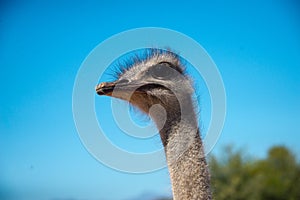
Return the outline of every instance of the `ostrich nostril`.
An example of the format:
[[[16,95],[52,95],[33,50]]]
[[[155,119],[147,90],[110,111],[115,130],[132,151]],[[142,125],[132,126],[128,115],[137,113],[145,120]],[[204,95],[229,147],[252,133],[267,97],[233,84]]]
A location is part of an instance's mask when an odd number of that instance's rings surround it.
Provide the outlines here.
[[[117,81],[117,84],[126,84],[130,82],[128,79],[119,79],[121,80]]]

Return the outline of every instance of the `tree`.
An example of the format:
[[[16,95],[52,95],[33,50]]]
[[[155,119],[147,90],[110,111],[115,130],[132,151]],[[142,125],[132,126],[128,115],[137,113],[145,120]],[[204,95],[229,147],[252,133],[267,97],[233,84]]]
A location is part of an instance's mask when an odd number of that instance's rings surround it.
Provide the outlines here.
[[[243,154],[241,151],[234,151],[232,147],[225,148],[224,155],[220,158],[217,159],[215,156],[211,156],[209,160],[209,164],[211,172],[211,177],[214,199],[219,200],[227,199],[236,200],[242,200],[247,199],[252,200],[266,200],[270,199],[275,200],[293,200],[300,199],[300,165],[296,161],[295,156],[285,147],[281,146],[277,146],[270,149],[267,158],[259,160],[251,159]]]

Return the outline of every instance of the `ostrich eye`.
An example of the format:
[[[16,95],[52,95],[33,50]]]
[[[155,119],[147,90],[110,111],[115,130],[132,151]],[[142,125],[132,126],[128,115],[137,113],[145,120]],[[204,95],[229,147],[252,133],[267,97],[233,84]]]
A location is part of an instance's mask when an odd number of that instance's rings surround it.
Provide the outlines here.
[[[170,63],[165,62],[161,62],[163,63],[160,63],[152,67],[149,71],[149,72],[154,78],[163,79],[167,78],[172,77],[174,73],[174,69],[172,69]]]

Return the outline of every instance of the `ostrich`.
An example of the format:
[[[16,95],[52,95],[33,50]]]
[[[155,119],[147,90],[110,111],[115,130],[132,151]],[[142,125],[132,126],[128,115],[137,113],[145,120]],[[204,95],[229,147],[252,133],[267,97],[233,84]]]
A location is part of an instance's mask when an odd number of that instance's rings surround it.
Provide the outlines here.
[[[117,76],[117,80],[113,82],[103,82],[96,86],[96,91],[98,95],[105,95],[121,99],[127,101],[151,117],[159,130],[160,136],[166,156],[171,181],[174,200],[207,200],[212,199],[210,187],[210,178],[207,163],[205,159],[203,146],[198,125],[196,113],[194,108],[193,99],[194,90],[191,84],[191,80],[185,72],[184,67],[178,56],[170,51],[152,49],[144,56],[138,57],[134,57],[129,65],[121,69]]]

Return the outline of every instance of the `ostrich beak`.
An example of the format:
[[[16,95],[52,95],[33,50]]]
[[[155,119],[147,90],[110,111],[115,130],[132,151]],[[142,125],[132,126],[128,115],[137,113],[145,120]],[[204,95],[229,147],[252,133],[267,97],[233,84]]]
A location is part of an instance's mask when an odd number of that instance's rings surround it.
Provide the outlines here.
[[[119,80],[112,82],[103,82],[99,84],[95,87],[95,89],[98,95],[104,95],[119,98],[125,100],[129,100],[132,94],[137,93],[145,93],[145,91],[141,89],[143,85],[147,85],[148,84],[135,83],[131,83],[130,81],[123,79],[124,80]]]
[[[95,89],[98,95],[104,95],[111,96],[114,88],[115,88],[115,83],[113,82],[103,82],[99,84],[95,87]]]

